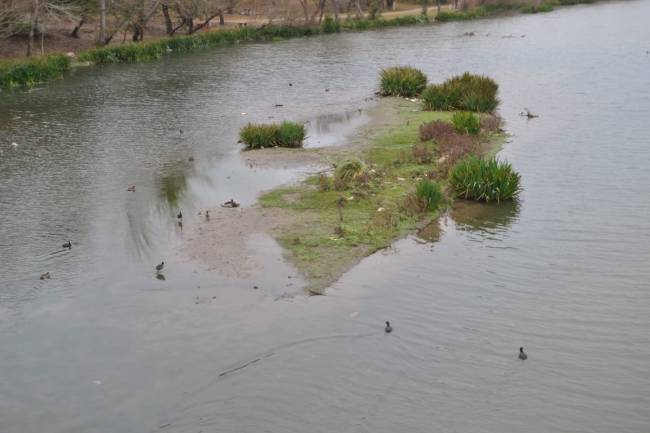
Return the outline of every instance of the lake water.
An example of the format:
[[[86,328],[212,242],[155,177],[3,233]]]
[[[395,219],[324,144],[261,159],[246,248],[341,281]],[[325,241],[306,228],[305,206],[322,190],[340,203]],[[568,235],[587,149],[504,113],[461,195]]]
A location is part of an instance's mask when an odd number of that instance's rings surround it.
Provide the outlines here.
[[[650,112],[650,0],[577,6],[543,14],[226,47],[139,64],[87,69],[32,91],[0,92],[0,431],[5,432],[427,432],[648,432],[650,428],[650,155],[648,136]],[[249,241],[264,254],[263,264],[251,278],[232,279],[204,270],[177,251],[184,240],[174,214],[183,208],[186,226],[198,223],[197,211],[234,197],[249,206],[260,190],[301,177],[302,171],[248,167],[238,153],[237,130],[248,121],[291,119],[310,122],[311,146],[335,144],[365,121],[366,99],[374,93],[379,68],[406,63],[423,69],[434,82],[466,70],[491,76],[500,83],[501,113],[512,136],[500,154],[522,174],[524,191],[517,204],[497,207],[462,206],[441,220],[436,243],[421,243],[412,236],[367,259],[341,278],[324,297],[303,297],[293,269],[282,261],[280,248],[270,239],[259,235]],[[166,260],[165,282],[154,278],[153,265]],[[526,108],[541,116],[530,121],[518,114]],[[519,345],[530,355],[525,363],[516,359]],[[385,319],[393,323],[393,334],[382,333]],[[68,239],[74,244],[70,251],[59,247]],[[38,279],[47,270],[51,280]]]

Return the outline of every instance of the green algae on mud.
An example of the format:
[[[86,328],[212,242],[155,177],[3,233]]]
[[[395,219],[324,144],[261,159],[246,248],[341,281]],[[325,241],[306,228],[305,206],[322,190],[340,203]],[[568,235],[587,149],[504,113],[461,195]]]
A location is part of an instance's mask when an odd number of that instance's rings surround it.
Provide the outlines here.
[[[331,179],[331,170],[315,174],[298,184],[280,187],[265,193],[258,199],[262,208],[280,208],[286,211],[288,217],[273,230],[272,234],[285,250],[288,260],[294,264],[308,282],[307,290],[313,294],[320,294],[344,273],[366,256],[390,246],[395,240],[419,229],[436,218],[452,202],[448,196],[439,208],[428,211],[415,210],[409,200],[414,194],[417,183],[423,179],[436,179],[445,187],[444,176],[440,176],[439,159],[424,163],[413,157],[415,145],[428,144],[420,141],[419,128],[421,124],[435,120],[451,121],[453,112],[421,111],[420,103],[398,98],[385,98],[371,110],[371,122],[363,128],[344,146],[323,150],[314,150],[324,162],[336,165],[351,158],[359,158],[367,168],[366,177],[348,188],[337,190],[326,179]],[[483,137],[485,145],[494,153],[506,135],[498,133]]]

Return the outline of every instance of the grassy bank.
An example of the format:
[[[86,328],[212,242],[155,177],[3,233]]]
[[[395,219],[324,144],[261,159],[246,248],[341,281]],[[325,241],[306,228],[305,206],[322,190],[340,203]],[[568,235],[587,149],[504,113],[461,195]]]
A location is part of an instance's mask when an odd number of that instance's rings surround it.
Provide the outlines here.
[[[435,20],[439,22],[462,21],[471,20],[490,17],[508,13],[531,13],[552,12],[556,6],[568,6],[580,4],[588,4],[593,3],[597,0],[547,0],[540,4],[534,4],[526,1],[498,3],[483,5],[465,10],[447,11],[442,11],[436,15]]]
[[[95,48],[78,54],[78,62],[98,64],[127,63],[155,60],[172,53],[188,52],[211,47],[232,45],[240,43],[273,41],[347,31],[358,31],[429,23],[428,17],[420,16],[402,16],[391,19],[378,18],[373,20],[365,18],[344,20],[337,23],[328,18],[319,26],[280,25],[272,24],[256,27],[244,27],[236,29],[197,33],[192,35],[168,37],[153,41],[141,43],[131,43]],[[0,62],[0,88],[6,88],[22,86],[31,86],[62,76],[70,67],[70,61],[63,55],[52,55],[30,59]]]
[[[20,86],[30,86],[63,76],[70,69],[70,59],[64,55],[50,55],[21,61],[4,61],[0,62],[0,88],[8,88]]]
[[[454,131],[452,121],[453,112],[421,111],[420,103],[398,98],[386,98],[381,101],[371,115],[373,120],[353,139],[351,145],[322,153],[324,159],[332,165],[332,169],[309,177],[305,182],[272,190],[259,197],[262,208],[283,208],[290,216],[286,223],[274,230],[274,236],[287,252],[288,258],[307,279],[311,293],[320,293],[361,259],[388,246],[396,239],[416,230],[427,222],[433,220],[451,203],[453,195],[446,180],[450,157],[446,148],[424,135],[421,126],[437,121]],[[472,139],[479,143],[483,154],[493,154],[503,141],[504,135],[500,132],[484,130],[479,137]],[[485,119],[491,115],[481,114]]]

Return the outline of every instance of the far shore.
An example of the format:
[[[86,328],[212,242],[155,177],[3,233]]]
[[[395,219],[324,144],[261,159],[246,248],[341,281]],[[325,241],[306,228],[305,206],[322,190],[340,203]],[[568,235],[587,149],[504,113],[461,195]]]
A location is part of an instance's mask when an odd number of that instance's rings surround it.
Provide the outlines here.
[[[521,2],[488,4],[466,9],[454,9],[449,5],[442,5],[439,13],[435,4],[428,6],[425,16],[421,7],[410,7],[393,11],[383,11],[376,18],[370,18],[366,12],[358,17],[350,13],[341,13],[337,22],[331,21],[331,17],[326,17],[322,23],[313,23],[306,26],[300,18],[289,20],[277,20],[237,15],[228,15],[223,26],[212,27],[207,25],[204,29],[189,35],[166,36],[161,30],[160,23],[152,24],[143,41],[136,43],[127,41],[126,33],[105,46],[95,46],[94,36],[84,31],[79,39],[70,37],[65,29],[58,29],[49,38],[49,45],[41,47],[43,55],[24,57],[25,43],[21,38],[11,38],[0,40],[0,89],[35,85],[64,76],[72,67],[80,67],[98,64],[136,62],[154,60],[173,52],[186,52],[208,47],[254,41],[274,41],[303,36],[351,31],[360,31],[401,26],[421,25],[438,22],[463,21],[520,13],[531,13],[550,12],[557,6],[566,6],[581,3],[590,3],[596,0],[547,0],[538,5],[527,0]],[[466,36],[473,36],[473,32],[468,32]]]

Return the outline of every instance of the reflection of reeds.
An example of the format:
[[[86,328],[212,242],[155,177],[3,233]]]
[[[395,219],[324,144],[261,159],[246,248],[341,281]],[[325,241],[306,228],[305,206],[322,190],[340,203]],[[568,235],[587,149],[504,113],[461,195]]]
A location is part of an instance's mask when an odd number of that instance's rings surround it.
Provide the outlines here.
[[[488,231],[501,228],[507,228],[517,219],[519,211],[519,202],[515,200],[499,203],[501,204],[489,203],[479,203],[468,201],[458,201],[454,204],[451,215],[459,229],[475,231]]]
[[[177,173],[179,172],[165,176],[160,179],[160,194],[163,200],[168,204],[171,209],[176,209],[183,193],[187,188],[187,182],[185,173]]]

